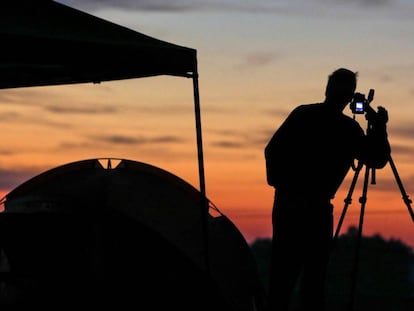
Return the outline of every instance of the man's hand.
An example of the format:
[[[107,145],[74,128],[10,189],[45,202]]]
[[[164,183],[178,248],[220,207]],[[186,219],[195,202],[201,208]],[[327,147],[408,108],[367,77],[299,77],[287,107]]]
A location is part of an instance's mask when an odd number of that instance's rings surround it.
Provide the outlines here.
[[[377,114],[376,112],[375,122],[377,126],[385,126],[385,125],[388,121],[388,113],[386,109],[384,107],[380,106],[378,108]]]
[[[385,129],[386,125],[388,121],[388,114],[387,110],[383,107],[379,106],[376,112],[372,107],[368,107],[365,117],[371,124],[372,128],[383,129]]]
[[[388,114],[387,110],[383,107],[379,106],[376,113],[374,109],[370,109],[366,114],[366,118],[370,123],[370,129],[375,131],[378,132],[385,132],[386,130],[386,124],[388,121]]]

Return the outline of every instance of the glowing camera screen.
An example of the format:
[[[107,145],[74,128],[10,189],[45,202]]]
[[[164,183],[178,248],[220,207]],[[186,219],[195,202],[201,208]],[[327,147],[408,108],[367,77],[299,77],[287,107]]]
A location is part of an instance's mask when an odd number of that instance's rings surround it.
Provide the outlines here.
[[[364,103],[362,102],[356,102],[355,105],[355,110],[358,112],[363,112],[364,110]]]

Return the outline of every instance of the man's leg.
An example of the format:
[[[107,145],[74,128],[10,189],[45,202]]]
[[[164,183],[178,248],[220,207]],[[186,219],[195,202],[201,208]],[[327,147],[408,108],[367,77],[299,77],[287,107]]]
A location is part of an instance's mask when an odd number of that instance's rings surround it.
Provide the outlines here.
[[[273,219],[273,231],[272,248],[270,272],[269,297],[269,303],[270,311],[288,311],[291,303],[293,293],[302,268],[304,255],[303,250],[303,232],[300,227],[301,222],[297,220],[297,213],[292,213],[288,206],[282,211],[276,209]]]
[[[311,224],[312,228],[309,228],[308,241],[306,245],[309,246],[306,253],[306,261],[304,265],[304,270],[302,282],[303,298],[303,302],[306,307],[306,310],[318,310],[322,311],[326,309],[326,299],[325,294],[327,270],[328,266],[332,240],[333,230],[333,217],[331,212],[324,212],[320,213],[315,213],[315,217],[311,217]]]

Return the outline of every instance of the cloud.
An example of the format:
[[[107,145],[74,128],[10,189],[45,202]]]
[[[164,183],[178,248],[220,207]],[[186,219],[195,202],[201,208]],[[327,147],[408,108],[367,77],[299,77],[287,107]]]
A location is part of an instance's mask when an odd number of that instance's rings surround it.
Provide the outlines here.
[[[388,192],[393,193],[398,196],[401,197],[401,192],[399,188],[398,184],[395,178],[389,177],[391,178],[384,178],[381,174],[381,172],[377,172],[376,175],[376,184],[374,185],[369,184],[369,189],[374,189],[378,191],[380,191],[384,193]],[[410,175],[412,176],[405,177],[399,176],[403,179],[402,182],[404,190],[412,189],[412,185],[414,185],[414,175]],[[402,205],[405,202],[401,201]]]
[[[381,6],[390,4],[393,2],[390,0],[353,0],[349,1],[346,2],[350,3],[355,3],[360,5],[373,6]],[[342,2],[341,0],[340,2]]]
[[[166,111],[168,111],[168,115],[177,115],[181,116],[185,114],[193,114],[193,108],[190,106],[186,105],[174,104],[170,104],[166,103],[161,105],[156,105],[140,106],[136,108],[139,113],[143,113],[152,114],[155,116],[165,115]]]
[[[246,12],[253,13],[258,11],[261,12],[265,12],[271,9],[282,9],[286,6],[275,1],[261,1],[257,0],[253,2],[248,2],[237,0],[228,0],[224,1],[218,0],[116,0],[109,1],[91,0],[62,0],[57,2],[82,10],[93,11],[108,9],[126,10],[171,12],[181,12],[208,11]]]
[[[31,168],[25,168],[27,169],[22,168],[16,169],[11,168],[9,169],[4,168],[0,168],[0,189],[6,189],[4,190],[12,189],[31,178],[38,174],[39,174],[39,170]]]
[[[18,88],[12,89],[2,89],[0,93],[0,101],[3,106],[8,105],[12,105],[13,107],[20,106],[26,107],[27,106],[38,106],[42,102],[48,99],[48,95],[43,92],[39,91],[39,89],[31,88],[24,88],[20,89]]]
[[[397,154],[400,156],[403,156],[410,160],[412,159],[412,155],[414,154],[414,145],[410,146],[398,144],[394,144],[391,142],[390,141],[391,145],[392,153]]]
[[[232,148],[237,149],[242,148],[246,145],[244,143],[240,142],[231,141],[227,140],[219,140],[214,142],[210,145],[217,147],[224,148],[229,149],[227,148],[234,149]]]
[[[284,2],[280,1],[256,0],[257,1],[229,0],[224,1],[220,0],[115,0],[62,0],[57,2],[73,7],[93,11],[108,9],[130,10],[151,11],[168,11],[172,12],[177,11],[213,11],[240,12],[257,13],[255,12],[268,13],[276,12],[283,13],[310,13],[314,12],[321,13],[318,7],[325,10],[350,7],[352,8],[356,6],[364,8],[368,8],[390,6],[394,4],[391,0],[351,0],[347,1],[341,0],[332,1],[322,0],[304,0],[288,1]]]
[[[71,125],[69,123],[51,120],[44,116],[40,115],[24,115],[20,113],[14,112],[0,112],[0,117],[3,123],[10,123],[15,126],[19,126],[21,124],[25,126],[29,124],[45,126],[56,128],[71,128]]]
[[[283,118],[283,119],[287,117],[291,111],[291,109],[286,108],[274,107],[276,108],[271,108],[263,110],[263,113],[273,119],[278,118]]]
[[[143,136],[132,136],[120,134],[116,134],[114,135],[104,135],[91,137],[94,142],[98,142],[106,144],[123,145],[139,145],[152,144],[156,143],[159,144],[180,143],[185,142],[185,139],[177,136],[169,135],[151,136],[153,137]]]
[[[63,1],[57,1],[69,6],[79,8],[83,8],[89,10],[97,10],[105,8],[112,8],[128,10],[134,10],[157,11],[183,11],[193,9],[199,5],[192,2],[194,1],[178,0],[120,0],[114,1],[102,0],[65,0],[67,1],[62,0]]]
[[[213,138],[210,143],[209,146],[220,148],[224,150],[239,150],[237,149],[253,150],[258,148],[262,149],[269,138],[271,134],[272,130],[268,132],[266,131],[261,132],[252,134],[252,133],[246,131],[228,130],[216,130],[212,132],[214,136],[220,138]]]
[[[253,52],[246,55],[245,56],[241,65],[243,67],[253,68],[264,67],[268,66],[276,60],[280,59],[282,57],[276,53],[265,51],[260,51],[256,52]]]
[[[116,134],[112,135],[101,135],[89,136],[83,140],[79,140],[75,142],[71,141],[65,141],[60,143],[57,147],[57,151],[68,150],[83,149],[81,150],[89,149],[93,149],[100,148],[107,145],[111,146],[111,148],[115,148],[118,146],[126,147],[127,146],[131,146],[135,147],[156,145],[159,146],[160,144],[164,145],[181,143],[185,143],[187,141],[181,137],[170,135],[148,136],[134,136],[122,134]]]
[[[0,156],[9,156],[14,154],[17,152],[12,151],[8,148],[6,149],[0,148]]]
[[[414,129],[412,126],[408,125],[404,126],[399,126],[395,128],[392,129],[392,133],[394,136],[394,134],[403,138],[408,139],[412,139],[413,136],[414,138]]]
[[[57,113],[70,114],[83,114],[112,113],[117,112],[118,108],[117,110],[115,107],[103,106],[105,107],[98,106],[78,107],[72,106],[70,107],[62,105],[47,105],[46,104],[45,109],[51,112]]]
[[[14,121],[19,118],[20,118],[20,114],[14,111],[8,111],[6,112],[0,112],[0,119],[1,119],[3,123],[9,121]]]

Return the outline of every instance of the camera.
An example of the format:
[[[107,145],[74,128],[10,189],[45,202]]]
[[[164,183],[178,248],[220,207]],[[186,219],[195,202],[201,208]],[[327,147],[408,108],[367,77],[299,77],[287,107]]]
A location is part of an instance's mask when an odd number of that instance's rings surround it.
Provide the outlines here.
[[[355,93],[351,102],[350,107],[350,108],[354,114],[364,114],[368,110],[372,111],[372,108],[368,106],[372,100],[373,100],[375,91],[374,89],[370,89],[369,91],[368,98],[366,99],[364,94],[359,93]]]
[[[368,104],[364,94],[359,93],[355,93],[350,105],[350,109],[351,109],[353,114],[364,114],[366,111],[366,107]]]

